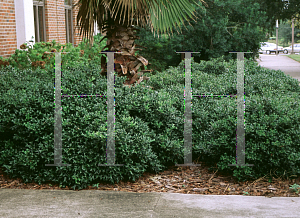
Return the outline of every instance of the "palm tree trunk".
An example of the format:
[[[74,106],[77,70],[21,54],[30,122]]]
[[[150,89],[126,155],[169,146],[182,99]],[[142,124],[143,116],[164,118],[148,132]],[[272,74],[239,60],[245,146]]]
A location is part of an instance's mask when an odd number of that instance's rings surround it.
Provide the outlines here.
[[[123,85],[131,86],[137,83],[139,84],[143,80],[148,80],[150,77],[142,76],[145,71],[153,71],[151,70],[145,70],[145,66],[149,64],[147,60],[143,57],[135,54],[136,50],[142,50],[136,47],[134,40],[139,39],[139,37],[135,35],[137,29],[127,24],[129,23],[125,21],[124,24],[119,24],[117,21],[118,19],[113,20],[109,18],[103,28],[106,32],[106,36],[102,40],[107,37],[107,45],[103,49],[107,48],[106,52],[107,51],[112,51],[123,52],[120,54],[115,54],[115,60],[114,58],[115,68],[115,72],[117,72],[118,76],[126,76],[127,78]],[[102,67],[101,75],[107,75],[107,67],[106,58],[102,55],[101,62],[101,69]],[[142,70],[138,71],[140,67]]]

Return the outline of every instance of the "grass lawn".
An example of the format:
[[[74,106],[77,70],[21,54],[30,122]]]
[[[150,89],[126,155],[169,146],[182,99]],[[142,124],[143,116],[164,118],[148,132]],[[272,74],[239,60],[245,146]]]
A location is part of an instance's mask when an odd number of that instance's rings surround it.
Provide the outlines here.
[[[300,55],[290,54],[292,55],[287,55],[287,57],[288,57],[299,62],[300,64]]]

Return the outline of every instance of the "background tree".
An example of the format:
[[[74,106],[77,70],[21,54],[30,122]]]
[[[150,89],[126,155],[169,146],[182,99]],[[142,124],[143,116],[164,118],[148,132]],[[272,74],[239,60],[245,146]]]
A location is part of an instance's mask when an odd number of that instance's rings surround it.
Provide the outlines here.
[[[294,1],[289,1],[288,7],[285,1],[278,0],[273,1],[265,0],[260,1],[256,0],[247,0],[243,1],[237,0],[208,0],[204,6],[206,10],[198,11],[198,7],[196,10],[201,16],[201,22],[191,22],[193,28],[187,27],[187,31],[184,27],[182,36],[178,36],[177,44],[183,44],[182,50],[201,51],[201,54],[193,54],[195,61],[206,60],[224,55],[225,59],[236,58],[235,54],[229,54],[228,51],[252,51],[254,55],[244,54],[248,58],[254,58],[258,56],[258,50],[260,47],[260,42],[268,40],[269,36],[275,35],[275,27],[276,19],[279,19],[281,41],[286,44],[291,33],[285,26],[285,22],[293,16],[297,16],[297,10],[299,13],[299,4],[300,0]],[[296,41],[299,34],[297,29],[295,29]],[[286,36],[283,35],[287,32]]]
[[[300,14],[298,13],[293,17],[295,18],[294,23],[294,27],[300,29]],[[292,27],[292,19],[291,19],[286,22]]]
[[[144,57],[151,62],[151,65],[148,65],[147,68],[153,70],[153,74],[156,74],[158,72],[162,72],[170,66],[176,66],[180,63],[181,59],[180,55],[177,54],[176,51],[183,51],[185,50],[181,44],[183,41],[183,35],[174,34],[173,37],[169,37],[166,35],[162,35],[164,36],[158,38],[152,34],[150,28],[139,28],[140,30],[138,34],[139,38],[136,43],[143,46],[147,48],[143,50],[137,51],[138,54]]]
[[[77,18],[77,24],[81,27],[80,32],[85,37],[89,38],[92,44],[94,24],[96,20],[100,28],[101,32],[106,32],[107,44],[107,51],[121,51],[121,54],[115,54],[115,70],[119,76],[128,76],[124,84],[131,85],[136,82],[140,83],[144,79],[149,79],[141,76],[145,70],[144,66],[148,66],[148,61],[141,56],[134,54],[138,49],[133,41],[139,38],[135,35],[137,30],[134,26],[142,26],[140,27],[150,26],[152,34],[156,31],[158,35],[162,32],[170,34],[174,27],[179,29],[184,20],[188,20],[188,16],[193,19],[197,0],[147,0],[149,1],[137,0],[130,1],[124,0],[81,0],[75,5],[79,7]],[[101,59],[102,75],[107,75],[106,59],[103,55]],[[138,72],[140,66],[142,70]]]
[[[300,0],[254,0],[251,2],[255,3],[253,2],[260,4],[260,8],[259,11],[264,12],[266,12],[266,16],[267,16],[266,22],[263,26],[264,30],[268,30],[269,32],[273,32],[277,18],[279,20],[285,21],[289,20],[297,14],[300,10]]]
[[[174,37],[164,41],[162,39],[159,43],[169,43],[168,48],[165,46],[163,51],[156,47],[156,50],[161,52],[154,57],[144,51],[139,51],[139,53],[152,61],[154,59],[167,63],[169,66],[181,63],[180,55],[175,53],[175,51],[200,51],[200,54],[192,54],[196,62],[202,60],[207,60],[224,55],[227,60],[232,58],[236,59],[236,54],[229,54],[229,51],[248,51],[257,52],[252,55],[246,54],[244,55],[248,58],[253,57],[258,54],[258,50],[260,47],[260,42],[264,41],[268,38],[264,32],[263,27],[267,19],[266,12],[259,11],[260,5],[250,0],[230,0],[226,1],[208,0],[204,6],[206,10],[203,10],[202,5],[195,9],[201,20],[197,20],[197,22],[191,21],[191,26],[187,25],[182,30],[182,34],[174,34]],[[149,48],[153,45],[149,41],[148,34],[141,31],[138,35],[141,37],[137,42],[142,45]],[[150,69],[154,69],[152,65]]]
[[[278,34],[279,42],[282,46],[286,47],[290,45],[292,41],[292,28],[289,22],[283,22],[279,25]],[[300,30],[298,28],[294,28],[294,38],[295,44],[299,39],[300,41]],[[274,33],[275,35],[275,30]]]
[[[294,21],[294,33],[295,35],[294,34],[295,39],[294,37],[295,42],[300,42],[300,14],[298,13],[293,17],[295,18]],[[292,29],[292,19],[291,19],[287,21],[287,25],[288,23]],[[291,42],[291,39],[290,40]]]

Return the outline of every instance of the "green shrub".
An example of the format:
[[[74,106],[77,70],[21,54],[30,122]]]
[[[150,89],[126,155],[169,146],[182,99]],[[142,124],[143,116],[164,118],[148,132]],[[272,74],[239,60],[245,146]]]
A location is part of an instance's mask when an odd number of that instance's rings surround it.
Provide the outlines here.
[[[237,105],[235,97],[204,97],[204,95],[232,95],[237,93],[236,88],[237,66],[236,61],[232,60],[225,62],[219,59],[198,64],[192,60],[192,80],[193,102],[192,110],[193,116],[193,158],[207,162],[213,166],[217,163],[219,171],[230,172],[239,180],[256,179],[277,169],[276,175],[299,175],[300,171],[300,143],[299,130],[300,112],[298,99],[300,91],[299,82],[280,71],[271,70],[260,67],[254,62],[245,59],[244,63],[245,95],[245,164],[254,164],[254,167],[231,167],[227,164],[236,164],[236,137]],[[172,91],[172,96],[182,102],[184,83],[184,75],[180,72],[184,71],[184,61],[176,68],[171,67],[164,74],[154,75],[149,84],[159,91],[177,88],[179,95]],[[178,110],[183,111],[183,104],[178,103]],[[203,97],[197,97],[193,95],[200,95]]]
[[[53,163],[54,151],[53,74],[39,69],[29,69],[23,70],[10,66],[0,70],[0,87],[3,93],[0,97],[0,144],[0,163],[11,176],[20,177],[26,182],[35,181],[40,183],[48,181],[56,182],[61,185],[81,189],[100,181],[113,183],[123,180],[134,181],[146,171],[158,173],[168,166],[183,162],[184,128],[184,61],[177,68],[171,67],[164,72],[152,76],[146,84],[154,87],[153,91],[139,84],[131,88],[123,87],[124,77],[115,77],[115,102],[116,106],[115,119],[115,150],[116,164],[125,164],[120,167],[105,167],[97,165],[106,163],[106,122],[107,118],[105,97],[76,97],[62,98],[62,118],[63,163],[72,164],[68,167],[45,167],[45,164]],[[212,165],[216,163],[220,171],[230,171],[237,179],[256,178],[277,169],[277,175],[300,175],[299,127],[300,115],[299,98],[300,88],[297,80],[285,76],[283,72],[264,69],[245,59],[245,88],[246,110],[245,119],[246,125],[245,136],[246,140],[245,163],[255,165],[251,167],[229,167],[228,164],[235,164],[236,146],[236,102],[234,97],[193,97],[192,111],[193,115],[193,160],[200,159]],[[215,62],[195,63],[192,57],[192,81],[193,95],[236,94],[236,62],[232,60],[219,65]],[[96,62],[89,63],[79,62],[69,66],[62,71],[62,94],[76,95],[83,94],[106,94],[107,82],[105,77],[100,76],[100,67]]]
[[[10,65],[16,68],[23,69],[29,69],[27,68],[36,69],[40,67],[41,71],[45,70],[52,73],[53,69],[55,60],[55,54],[50,52],[62,52],[62,69],[78,64],[78,62],[89,64],[95,63],[99,64],[101,59],[102,54],[99,54],[106,44],[107,39],[104,39],[100,44],[100,40],[104,37],[99,34],[94,36],[94,41],[93,46],[90,47],[88,44],[88,40],[84,39],[76,48],[70,43],[66,44],[62,44],[58,43],[54,40],[51,42],[38,42],[33,45],[27,45],[30,43],[24,43],[26,49],[16,49],[15,53],[11,55],[8,59],[3,59],[4,61],[8,61]],[[0,63],[0,68],[2,67]]]
[[[6,79],[0,82],[5,94],[1,96],[1,115],[0,132],[10,137],[1,138],[1,164],[6,168],[6,172],[13,176],[17,176],[23,179],[26,183],[33,180],[39,182],[51,181],[81,189],[97,180],[113,183],[123,179],[133,181],[142,175],[145,171],[158,172],[166,168],[168,164],[181,161],[183,154],[181,147],[182,141],[173,137],[172,128],[182,125],[182,120],[174,117],[175,108],[168,108],[174,103],[167,97],[154,92],[152,96],[147,97],[149,89],[138,87],[130,89],[123,87],[124,78],[116,77],[116,163],[126,164],[122,167],[97,167],[99,163],[106,164],[106,122],[107,118],[105,97],[78,97],[62,98],[62,118],[63,163],[71,164],[71,167],[45,167],[45,164],[53,163],[54,147],[53,141],[54,137],[53,92],[53,75],[37,70],[21,70],[10,66],[0,73]],[[63,71],[62,87],[62,94],[106,94],[107,83],[105,78],[99,75],[100,66],[96,65],[82,65],[70,67]],[[154,120],[153,116],[159,116],[161,119],[150,124],[141,119],[144,111],[152,116],[146,119],[150,121]],[[169,128],[165,127],[168,117],[174,119],[169,124]],[[156,134],[161,128],[170,132],[168,136],[164,131]],[[147,103],[151,99],[152,107]]]

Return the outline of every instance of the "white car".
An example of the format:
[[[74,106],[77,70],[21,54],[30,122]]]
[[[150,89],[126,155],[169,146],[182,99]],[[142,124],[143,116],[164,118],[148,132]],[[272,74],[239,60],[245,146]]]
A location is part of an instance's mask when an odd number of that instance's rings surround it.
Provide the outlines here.
[[[266,51],[270,49],[270,44],[272,44],[274,43],[264,42],[259,43],[261,44],[261,48],[259,49],[259,53],[264,54],[262,53],[266,53]]]
[[[266,54],[271,54],[272,52],[276,53],[276,45],[275,43],[263,42],[261,44],[261,50],[260,48],[259,53],[263,53],[266,52]],[[284,52],[284,51],[283,47],[279,46],[278,47],[278,53],[280,52]]]
[[[292,52],[292,44],[291,46],[283,48],[284,49],[284,53],[287,54]],[[300,51],[300,44],[294,44],[294,51],[295,53],[299,53]]]

